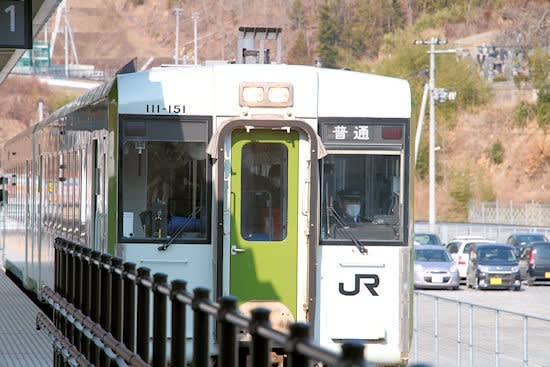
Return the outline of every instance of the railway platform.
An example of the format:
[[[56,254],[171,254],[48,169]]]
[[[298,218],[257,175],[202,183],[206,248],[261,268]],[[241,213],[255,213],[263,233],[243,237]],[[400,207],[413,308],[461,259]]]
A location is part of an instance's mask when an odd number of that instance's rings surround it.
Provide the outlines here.
[[[47,333],[36,330],[36,315],[40,310],[16,284],[9,279],[3,268],[0,268],[0,366],[7,367],[48,367],[52,365],[53,355],[51,342],[48,338]]]

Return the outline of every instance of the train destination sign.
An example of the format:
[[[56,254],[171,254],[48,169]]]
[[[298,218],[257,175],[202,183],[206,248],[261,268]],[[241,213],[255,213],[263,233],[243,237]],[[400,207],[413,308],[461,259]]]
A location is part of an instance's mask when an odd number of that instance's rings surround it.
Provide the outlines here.
[[[376,144],[399,144],[403,142],[403,126],[398,124],[394,125],[381,125],[359,121],[346,121],[340,122],[327,122],[321,123],[320,135],[325,144],[340,144],[353,145]]]
[[[32,49],[32,11],[31,0],[18,0],[12,1],[4,0],[0,0],[0,48],[28,49]]]

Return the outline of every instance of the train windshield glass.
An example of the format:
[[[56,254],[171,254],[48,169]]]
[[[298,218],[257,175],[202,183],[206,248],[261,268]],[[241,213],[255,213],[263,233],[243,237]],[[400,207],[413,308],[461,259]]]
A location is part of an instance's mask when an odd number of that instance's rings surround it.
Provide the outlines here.
[[[321,233],[323,241],[344,241],[349,242],[353,237],[362,241],[397,241],[402,239],[402,213],[400,193],[401,180],[400,173],[400,155],[386,154],[330,154],[323,159],[321,197],[322,205],[321,213],[322,220]]]
[[[197,123],[173,121],[125,121],[122,127],[120,200],[121,204],[120,223],[122,241],[184,241],[205,240],[207,236],[207,223],[209,216],[207,193],[207,160],[206,151],[207,128],[205,123]]]

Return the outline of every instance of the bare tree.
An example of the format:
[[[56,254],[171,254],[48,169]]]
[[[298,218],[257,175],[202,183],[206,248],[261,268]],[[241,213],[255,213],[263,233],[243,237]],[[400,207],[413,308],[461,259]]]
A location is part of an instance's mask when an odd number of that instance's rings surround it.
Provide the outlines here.
[[[500,45],[512,47],[519,47],[522,51],[526,52],[536,47],[543,47],[548,48],[550,45],[550,9],[546,2],[528,2],[521,6],[508,7],[502,15],[502,18],[507,22],[507,26],[495,41]]]

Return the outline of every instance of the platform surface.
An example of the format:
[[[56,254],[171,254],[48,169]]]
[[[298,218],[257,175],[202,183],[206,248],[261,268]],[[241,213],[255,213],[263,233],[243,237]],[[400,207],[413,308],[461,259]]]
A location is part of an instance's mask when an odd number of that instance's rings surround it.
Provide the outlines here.
[[[0,366],[5,367],[48,367],[52,366],[53,357],[52,344],[45,331],[40,331],[36,330],[36,314],[41,311],[24,292],[18,288],[16,284],[9,279],[2,268],[0,268]]]

